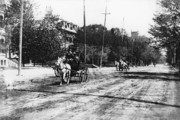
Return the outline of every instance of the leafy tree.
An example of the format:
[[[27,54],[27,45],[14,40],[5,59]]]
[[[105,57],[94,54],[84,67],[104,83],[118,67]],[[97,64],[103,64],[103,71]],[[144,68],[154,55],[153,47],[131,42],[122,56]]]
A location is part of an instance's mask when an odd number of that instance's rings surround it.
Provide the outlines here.
[[[60,32],[56,28],[57,23],[59,19],[59,16],[53,15],[52,12],[48,12],[45,16],[43,20],[37,21],[34,20],[33,11],[33,7],[34,5],[28,1],[24,1],[23,24],[23,34],[22,55],[22,62],[25,63],[29,62],[29,60],[33,60],[34,63],[38,62],[45,63],[46,61],[50,61],[54,59],[57,59],[57,57],[63,54],[63,50],[61,50],[62,42],[60,41],[62,41],[60,37],[61,36]],[[20,17],[20,8],[21,4],[20,0],[10,0],[10,4],[7,9],[5,13],[6,19],[6,25],[12,26],[11,27],[12,32],[11,43],[11,47],[12,51],[17,53],[18,50],[19,52],[19,33],[20,23],[19,25]]]
[[[58,56],[62,56],[64,53],[62,47],[62,41],[63,41],[61,37],[61,32],[58,30],[56,28],[59,18],[60,17],[52,14],[53,13],[48,14],[50,13],[46,14],[43,20],[38,23],[39,25],[35,30],[36,37],[31,44],[32,49],[33,48],[30,54],[33,59],[33,61],[45,63],[47,61],[51,61],[55,59],[57,59]]]
[[[106,63],[114,62],[115,59],[119,59],[120,58],[126,61],[132,62],[133,63],[140,66],[140,62],[143,62],[149,64],[154,61],[157,61],[156,52],[159,53],[159,51],[155,52],[153,48],[149,47],[148,43],[149,39],[148,38],[144,36],[139,36],[134,42],[129,36],[128,38],[127,34],[122,34],[122,30],[121,32],[120,29],[116,28],[112,28],[109,32],[106,28],[106,30],[104,42],[104,47],[103,62]],[[90,25],[86,27],[87,31],[87,55],[86,55],[88,63],[93,63],[99,65],[102,52],[102,37],[103,29],[104,29],[102,25]],[[84,44],[83,31],[79,30],[77,35],[77,39],[76,41],[79,46],[80,51],[81,55],[81,59],[84,60]],[[147,57],[148,55],[148,59],[146,59]]]
[[[94,25],[90,25],[86,27],[86,33],[87,37],[86,35],[87,53],[87,61],[91,63],[94,63],[99,65],[101,55],[102,41],[102,37],[104,36],[102,36],[104,28],[102,25],[98,25],[96,24]],[[83,31],[79,30],[76,37],[77,37],[76,41],[79,45],[80,50],[81,54],[81,59],[84,60],[83,57],[84,59],[84,44]],[[109,52],[107,46],[106,48],[105,46],[103,60],[107,61],[107,55],[105,55]],[[105,30],[107,31],[106,27]],[[104,45],[106,46],[106,44]],[[80,43],[82,44],[79,44]]]
[[[10,31],[8,32],[12,32],[11,35],[11,51],[17,53],[18,50],[19,52],[19,37],[20,19],[20,12],[21,0],[9,0],[10,3],[5,12],[5,24],[10,27]],[[30,52],[28,47],[31,42],[32,39],[34,39],[33,29],[34,23],[33,8],[33,4],[28,1],[24,1],[23,22],[23,37],[22,54],[22,62],[25,63],[28,61],[29,56],[29,52]]]
[[[180,44],[180,1],[178,0],[162,0],[158,2],[161,7],[162,8],[157,15],[155,15],[154,19],[155,25],[152,25],[150,31],[149,29],[149,33],[153,35],[156,39],[156,41],[158,41],[160,47],[166,47],[168,51],[168,59],[172,59],[173,57],[173,56],[177,55],[175,51],[174,53],[174,49],[177,49],[178,51]],[[170,64],[171,62],[172,64],[172,60],[168,60]]]

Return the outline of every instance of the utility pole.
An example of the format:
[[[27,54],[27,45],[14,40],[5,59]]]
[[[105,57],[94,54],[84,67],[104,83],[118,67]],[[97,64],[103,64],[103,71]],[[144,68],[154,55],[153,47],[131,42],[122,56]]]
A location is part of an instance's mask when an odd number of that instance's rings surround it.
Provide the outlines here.
[[[122,40],[123,42],[124,32],[124,19],[123,17],[123,22],[122,35]]]
[[[21,74],[21,70],[22,58],[22,35],[23,29],[22,31],[23,25],[23,0],[21,0],[21,8],[20,21],[20,34],[19,47],[19,59],[18,72],[18,76],[22,75]]]
[[[176,45],[174,45],[173,53],[174,57],[173,55],[174,60],[173,63],[173,67],[177,66],[176,65]]]
[[[124,19],[123,17],[123,21],[122,34],[122,42],[124,42]],[[119,54],[119,59],[120,57],[120,52]],[[126,54],[127,54],[127,53],[126,52]]]
[[[125,31],[124,26],[124,16],[123,18],[123,22],[122,35],[122,42],[124,39],[124,35]],[[126,61],[128,58],[128,41],[126,39],[126,45],[127,43],[126,47],[127,51],[126,49]]]
[[[104,50],[104,41],[105,33],[106,19],[107,14],[111,14],[109,13],[107,13],[107,0],[106,0],[106,4],[105,13],[102,13],[105,15],[104,24],[103,34],[102,47],[102,51],[100,63],[100,69],[102,66],[102,62]]]
[[[85,52],[84,55],[85,53],[84,57],[84,61],[86,64],[86,22],[85,9],[85,0],[83,0],[84,10],[84,17],[83,15],[84,21],[84,45],[85,49],[84,47]]]

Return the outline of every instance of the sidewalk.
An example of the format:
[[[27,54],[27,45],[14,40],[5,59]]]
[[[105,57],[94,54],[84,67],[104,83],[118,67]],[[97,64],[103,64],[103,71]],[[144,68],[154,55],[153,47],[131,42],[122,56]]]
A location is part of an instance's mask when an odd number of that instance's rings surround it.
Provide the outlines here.
[[[30,82],[28,81],[34,78],[40,78],[49,76],[53,76],[54,74],[54,72],[52,68],[36,67],[24,67],[26,68],[22,68],[21,73],[20,77],[19,75],[18,77],[18,69],[9,69],[1,70],[1,72],[2,78],[1,78],[7,86],[13,86],[14,83],[18,81]]]

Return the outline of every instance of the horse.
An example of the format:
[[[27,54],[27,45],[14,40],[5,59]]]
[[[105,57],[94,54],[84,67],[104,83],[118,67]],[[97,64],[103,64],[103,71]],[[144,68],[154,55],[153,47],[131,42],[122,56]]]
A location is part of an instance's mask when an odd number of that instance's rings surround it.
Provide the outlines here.
[[[126,71],[129,70],[129,67],[127,63],[120,59],[119,62],[119,71],[121,68],[122,72],[125,68]]]
[[[71,66],[67,63],[63,62],[65,61],[65,57],[64,56],[62,57],[58,57],[57,64],[59,67],[59,71],[61,76],[62,74],[62,78],[60,81],[60,87],[62,84],[62,79],[67,83],[67,86],[69,84],[71,77]]]

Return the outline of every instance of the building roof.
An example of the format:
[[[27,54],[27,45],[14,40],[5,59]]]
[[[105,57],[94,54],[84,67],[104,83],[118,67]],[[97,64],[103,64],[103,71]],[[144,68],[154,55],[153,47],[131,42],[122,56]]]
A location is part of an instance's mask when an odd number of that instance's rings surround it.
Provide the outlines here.
[[[65,30],[67,32],[71,33],[76,34],[79,27],[79,26],[71,22],[66,21],[62,19],[61,18],[58,22],[59,25],[61,29]],[[68,25],[76,27],[76,28],[67,27],[63,26],[63,23],[66,23]]]

